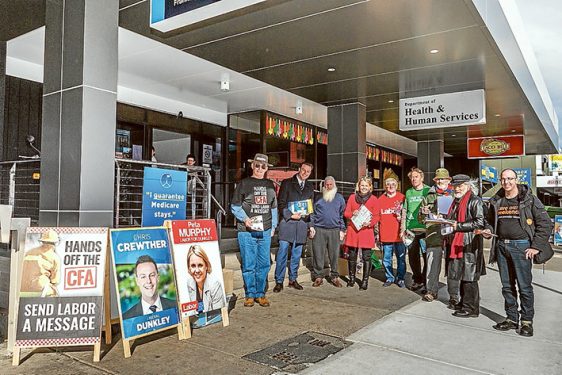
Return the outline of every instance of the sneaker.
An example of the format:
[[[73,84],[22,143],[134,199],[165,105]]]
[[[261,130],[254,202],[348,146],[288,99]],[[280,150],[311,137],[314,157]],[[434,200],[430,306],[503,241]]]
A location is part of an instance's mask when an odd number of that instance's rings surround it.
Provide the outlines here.
[[[340,277],[337,277],[332,279],[332,283],[335,287],[340,288],[344,287],[343,286],[339,278]]]
[[[254,305],[254,298],[245,298],[244,301],[244,306],[247,307],[253,307]]]
[[[388,280],[387,280],[383,283],[383,287],[388,287],[392,285],[393,283],[392,281]]]
[[[432,293],[426,293],[422,298],[423,301],[430,302],[432,302],[438,297]]]
[[[521,325],[521,327],[519,331],[519,335],[526,337],[530,337],[533,336],[533,327],[531,322],[525,321],[524,323],[522,320]]]
[[[270,305],[270,303],[268,299],[264,296],[265,297],[261,297],[255,298],[255,300],[260,306],[265,307],[269,307]]]
[[[404,288],[406,287],[405,282],[404,280],[399,280],[398,279],[397,284],[399,287],[400,288]]]
[[[492,326],[495,329],[501,331],[507,331],[511,329],[517,330],[516,329],[518,328],[518,324],[510,320],[507,319],[503,321]]]
[[[323,284],[323,279],[321,278],[316,278],[312,286],[314,287],[318,287]]]

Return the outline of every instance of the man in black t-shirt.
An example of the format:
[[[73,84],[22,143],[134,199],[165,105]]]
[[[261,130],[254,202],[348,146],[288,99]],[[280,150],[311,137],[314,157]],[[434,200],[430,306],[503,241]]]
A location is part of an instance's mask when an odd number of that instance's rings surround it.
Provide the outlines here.
[[[532,284],[532,269],[533,259],[542,258],[553,252],[548,240],[552,230],[552,223],[542,203],[531,192],[527,185],[517,185],[517,175],[513,169],[505,169],[499,174],[502,187],[490,201],[490,207],[488,215],[489,228],[481,232],[485,238],[490,238],[492,229],[496,236],[492,241],[490,256],[490,263],[498,263],[507,318],[503,321],[493,326],[495,330],[505,331],[518,328],[520,323],[519,335],[527,337],[533,336],[534,300],[534,294]],[[521,312],[519,313],[517,289],[519,293]]]
[[[236,187],[231,204],[231,211],[237,219],[238,238],[242,263],[242,275],[244,280],[245,294],[244,306],[249,307],[254,306],[254,301],[264,307],[271,305],[265,295],[266,282],[270,267],[270,252],[271,240],[278,222],[277,199],[273,182],[265,178],[265,174],[269,166],[267,155],[257,153],[253,159],[248,160],[251,164],[252,176],[241,180]]]

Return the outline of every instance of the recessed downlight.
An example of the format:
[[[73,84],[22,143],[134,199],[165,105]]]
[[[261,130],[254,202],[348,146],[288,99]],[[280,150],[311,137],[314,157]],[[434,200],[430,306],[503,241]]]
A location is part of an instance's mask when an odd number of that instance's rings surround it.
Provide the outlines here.
[[[502,115],[498,114],[495,114],[495,117],[500,117]]]
[[[394,100],[390,99],[392,100],[388,100],[388,103],[394,103]]]
[[[429,51],[431,54],[435,54],[439,53],[439,50],[437,49],[433,49]]]
[[[451,134],[451,137],[456,137],[456,134]]]
[[[334,67],[329,67],[328,70],[328,72],[335,72],[336,70],[336,68]]]

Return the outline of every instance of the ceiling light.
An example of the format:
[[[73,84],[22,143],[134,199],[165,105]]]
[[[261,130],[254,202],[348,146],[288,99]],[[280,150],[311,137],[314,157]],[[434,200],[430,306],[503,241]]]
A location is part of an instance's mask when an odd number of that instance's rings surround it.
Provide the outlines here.
[[[431,55],[432,54],[435,54],[439,52],[439,50],[437,49],[434,49],[430,50]]]
[[[495,114],[495,117],[500,117],[502,115],[498,114]]]
[[[391,99],[392,100],[388,100],[388,103],[392,103],[395,101]]]
[[[456,137],[456,134],[452,134],[451,137]]]
[[[515,133],[517,131],[514,129],[510,131],[513,133]]]
[[[229,90],[230,78],[228,73],[223,73],[222,75],[221,73],[220,90],[224,92],[230,91]]]
[[[337,70],[333,67],[329,67],[328,70],[328,72],[334,72]]]

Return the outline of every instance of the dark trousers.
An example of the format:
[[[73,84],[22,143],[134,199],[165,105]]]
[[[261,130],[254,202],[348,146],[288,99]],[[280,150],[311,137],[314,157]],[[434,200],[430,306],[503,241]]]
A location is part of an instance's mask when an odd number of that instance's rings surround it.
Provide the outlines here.
[[[479,299],[480,301],[479,292],[479,288],[478,281],[460,281],[460,290],[462,309],[475,314],[479,314]]]
[[[525,258],[525,251],[530,245],[529,240],[498,240],[498,256],[497,260],[502,286],[502,293],[504,298],[506,315],[508,319],[514,322],[519,322],[518,302],[517,287],[519,290],[519,298],[521,302],[521,313],[520,317],[522,321],[528,321],[532,322],[534,317],[534,294],[532,284],[532,260]]]
[[[408,256],[409,264],[413,274],[412,278],[414,283],[421,283],[425,285],[426,279],[426,271],[427,267],[426,260],[426,255],[425,251],[422,255],[420,255],[421,251],[420,240],[421,239],[425,238],[425,233],[421,233],[416,235],[412,243],[408,248]],[[422,256],[424,261],[423,270],[421,264],[421,260]]]
[[[357,261],[357,257],[358,251],[359,249],[362,253],[362,261],[365,262],[371,262],[372,249],[368,248],[356,248],[350,247],[349,250],[349,256],[348,261],[356,262]]]

